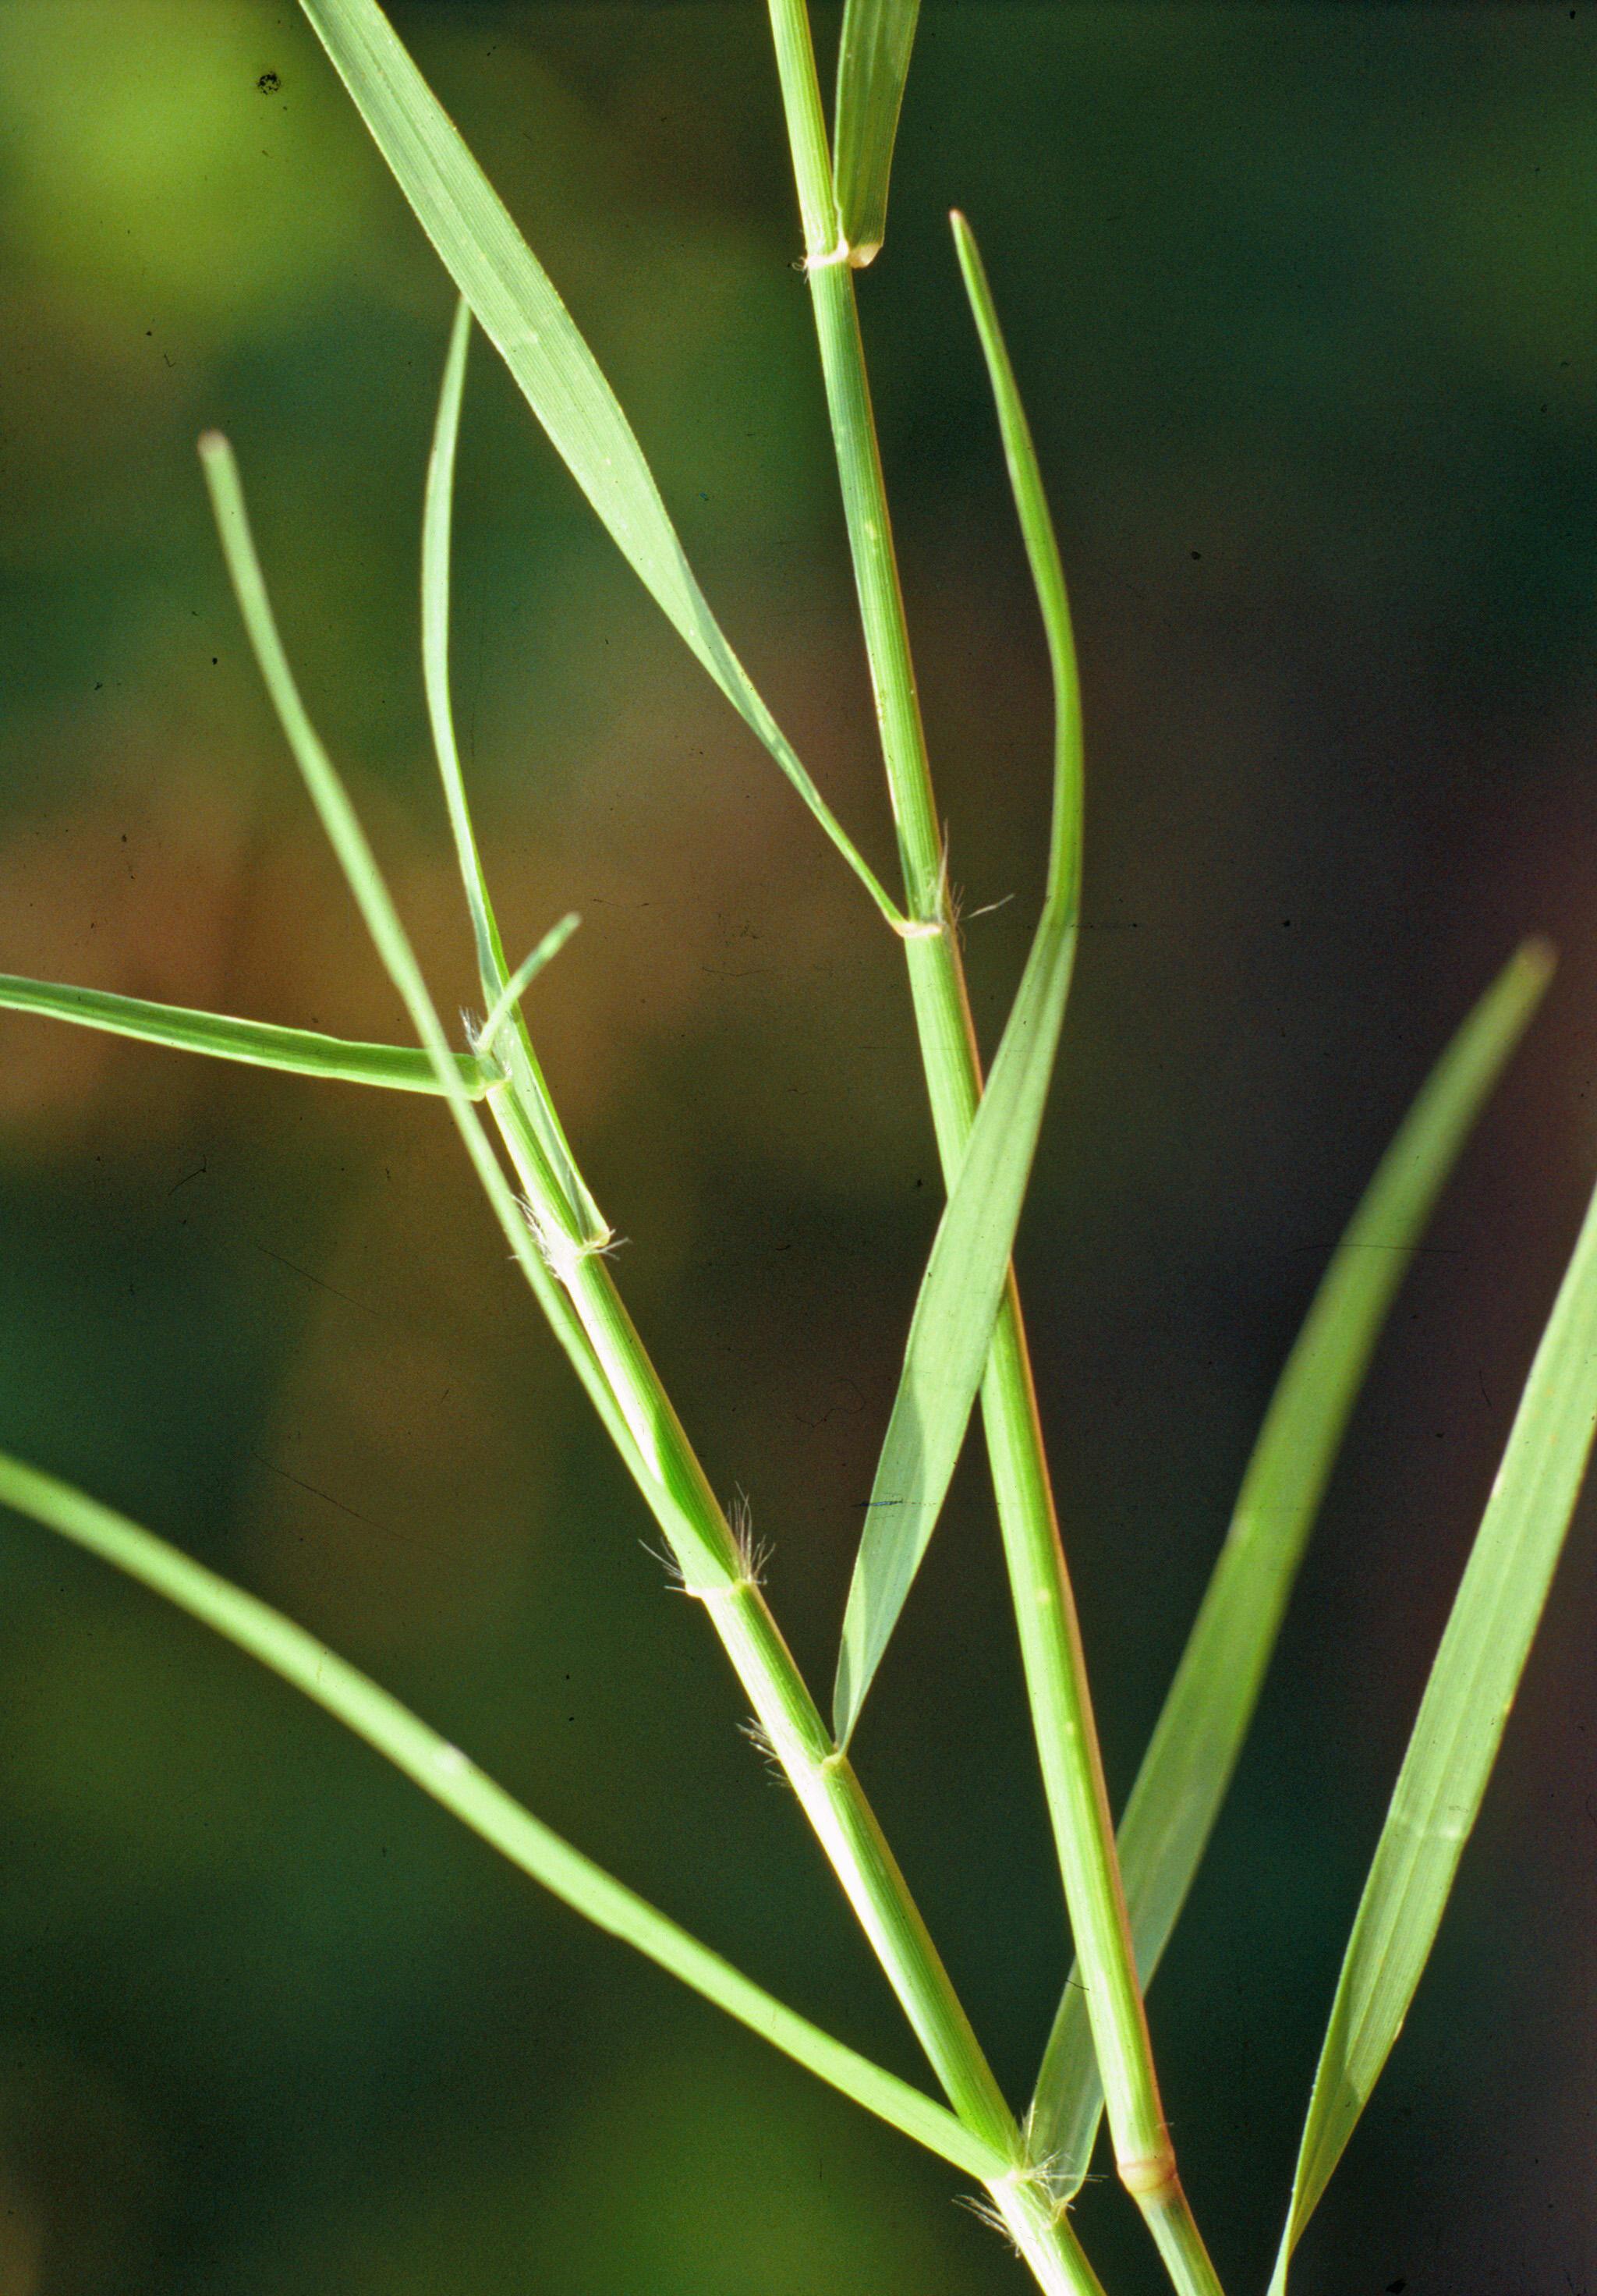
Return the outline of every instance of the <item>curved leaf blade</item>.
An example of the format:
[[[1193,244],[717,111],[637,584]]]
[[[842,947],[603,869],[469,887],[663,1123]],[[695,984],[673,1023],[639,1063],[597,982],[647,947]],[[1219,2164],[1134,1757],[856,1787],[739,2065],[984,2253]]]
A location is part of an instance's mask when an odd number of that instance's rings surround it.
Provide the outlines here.
[[[958,1457],[988,1354],[1051,1083],[1075,956],[1080,898],[1084,767],[1078,676],[1063,571],[1032,442],[975,242],[962,217],[954,217],[956,244],[992,385],[1011,481],[1041,611],[1054,688],[1055,722],[1051,842],[1044,905],[1021,980],[922,1279],[848,1598],[834,1696],[834,1727],[839,1745],[847,1744],[935,1527]]]
[[[286,742],[381,961],[406,1008],[502,1233],[625,1464],[651,1503],[662,1493],[637,1445],[571,1302],[546,1266],[473,1108],[455,1083],[454,1055],[410,941],[343,783],[311,722],[284,652],[252,537],[236,463],[226,439],[213,431],[201,437],[200,453],[221,544],[246,634]]]
[[[82,988],[0,974],[0,1009],[31,1012],[106,1032],[250,1065],[392,1089],[441,1095],[448,1090],[425,1051],[334,1038],[326,1035]],[[463,1091],[471,1100],[480,1100],[504,1074],[495,1062],[468,1054],[450,1054]]]
[[[546,274],[374,0],[300,0],[307,15],[422,226],[561,456],[621,551],[695,656],[775,760],[890,923],[902,924],[901,913],[842,828],[749,680],[698,585],[637,439],[602,371]]]
[[[866,266],[880,250],[883,240],[890,168],[918,16],[919,0],[846,0],[839,49],[834,127],[836,193],[841,236],[852,266]]]
[[[463,297],[457,302],[442,377],[424,487],[421,560],[422,657],[426,705],[457,862],[471,922],[479,977],[486,997],[497,997],[507,976],[504,954],[470,810],[454,726],[449,669],[452,543],[455,479],[471,324],[471,307]]]
[[[1289,2214],[1272,2283],[1272,2296],[1284,2296],[1290,2257],[1337,2165],[1401,2030],[1441,1922],[1467,1839],[1474,1824],[1586,1470],[1597,1423],[1597,1193],[1593,1197],[1528,1376],[1494,1485],[1430,1673],[1350,1936],[1306,2120]]]
[[[958,1457],[988,1353],[1034,1157],[1062,1021],[1077,939],[1075,917],[1047,911],[1040,924],[954,1186],[942,1217],[914,1308],[901,1376],[883,1443],[848,1598],[834,1694],[833,1720],[838,1745],[846,1747],[934,1530]]]
[[[472,316],[463,297],[457,303],[440,389],[424,488],[421,561],[422,653],[425,699],[458,867],[471,917],[479,978],[488,1011],[479,1050],[494,1041],[503,1017],[512,1023],[502,1050],[517,1106],[531,1128],[573,1210],[594,1239],[607,1234],[606,1224],[584,1182],[561,1122],[515,994],[510,994],[505,955],[471,813],[455,730],[449,667],[453,513],[455,468]],[[539,953],[527,961],[536,970]]]
[[[458,1750],[373,1681],[283,1614],[160,1538],[61,1481],[0,1453],[0,1501],[104,1561],[233,1644],[331,1714],[527,1874],[588,1921],[626,1942],[827,2083],[967,2173],[988,2182],[1013,2166],[962,2125],[951,2112],[792,2011],[534,1816]]]
[[[1245,1741],[1314,1520],[1373,1351],[1424,1227],[1488,1097],[1540,1002],[1553,965],[1547,945],[1531,940],[1518,951],[1465,1020],[1428,1078],[1369,1184],[1326,1271],[1278,1382],[1249,1460],[1225,1540],[1118,1831],[1120,1857],[1138,1969],[1144,1988],[1151,1981],[1204,1854]],[[1074,1972],[1062,1994],[1030,2108],[1028,2135],[1062,2197],[1073,2196],[1086,2177],[1103,2104],[1084,1997]]]

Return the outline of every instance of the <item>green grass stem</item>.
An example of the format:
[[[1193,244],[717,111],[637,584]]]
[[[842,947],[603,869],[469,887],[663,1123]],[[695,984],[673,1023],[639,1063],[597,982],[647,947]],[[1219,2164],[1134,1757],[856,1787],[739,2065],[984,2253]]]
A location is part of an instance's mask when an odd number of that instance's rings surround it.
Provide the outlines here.
[[[1037,1745],[1072,1930],[1087,1978],[1119,2172],[1155,2234],[1181,2296],[1217,2296],[1218,2284],[1194,2230],[1180,2253],[1172,2249],[1166,2220],[1189,2218],[1159,2095],[1131,1942],[1074,1600],[1060,1539],[1013,1270],[1008,1273],[982,1390],[984,1420]],[[946,912],[942,849],[859,326],[853,267],[834,258],[839,231],[820,92],[805,0],[768,0],[806,242],[807,262],[855,576],[911,916],[936,929],[905,945],[913,998],[946,1188],[954,1189],[981,1093],[980,1064],[956,937]]]
[[[548,1828],[387,1692],[276,1611],[82,1492],[0,1452],[0,1504],[49,1528],[221,1636],[324,1709],[530,1877],[847,2096],[983,2185],[980,2213],[1008,2235],[1046,2296],[1104,2296],[1068,2216],[1107,2116],[1119,2179],[1142,2212],[1175,2296],[1222,2296],[1179,2174],[1161,2100],[1144,2001],[1228,1792],[1348,1419],[1419,1236],[1552,972],[1551,951],[1525,943],[1456,1032],[1380,1162],[1320,1284],[1260,1427],[1226,1537],[1118,1833],[1111,1820],[1075,1600],[1057,1520],[1012,1260],[1074,975],[1081,897],[1085,767],[1080,682],[1062,562],[1014,371],[975,236],[957,211],[951,225],[1040,614],[1054,695],[1052,822],[1042,909],[985,1087],[921,716],[861,330],[855,275],[879,250],[919,0],[844,0],[833,136],[829,136],[806,0],[767,0],[836,463],[903,882],[900,907],[837,819],[743,668],[699,585],[639,440],[561,296],[374,0],[300,0],[304,13],[457,291],[421,506],[420,630],[424,695],[486,1016],[454,1047],[348,792],[312,723],[282,644],[228,443],[208,432],[199,453],[242,620],[291,754],[418,1045],[380,1046],[86,988],[0,975],[0,1006],[236,1062],[442,1098],[504,1239],[662,1535],[676,1586],[706,1612],[754,1713],[753,1733],[782,1772],[943,2090],[941,2103],[796,2013]],[[450,692],[452,524],[472,325],[486,332],[552,445],[633,570],[902,939],[946,1200],[918,1293],[845,1610],[831,1719],[824,1718],[766,1602],[751,1530],[721,1504],[614,1280],[611,1229],[587,1185],[537,1054],[522,1000],[577,925],[566,914],[511,969],[463,772]],[[852,1765],[856,1726],[940,1515],[979,1393],[1038,1761],[1075,1956],[1027,2115],[1016,2120]],[[1353,1923],[1306,2118],[1269,2296],[1285,2296],[1292,2256],[1383,2071],[1434,1946],[1550,1588],[1597,1434],[1597,1193],[1593,1194],[1536,1355],[1427,1685]]]

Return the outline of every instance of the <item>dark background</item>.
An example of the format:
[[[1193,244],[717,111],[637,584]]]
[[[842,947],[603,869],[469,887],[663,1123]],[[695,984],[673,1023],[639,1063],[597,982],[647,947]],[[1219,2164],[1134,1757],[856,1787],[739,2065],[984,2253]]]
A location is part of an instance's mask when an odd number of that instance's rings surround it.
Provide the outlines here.
[[[1596,1160],[1597,8],[928,4],[911,82],[887,249],[860,290],[941,799],[989,1046],[1015,978],[1041,884],[1049,709],[1037,630],[944,213],[957,200],[981,234],[1062,529],[1084,658],[1091,766],[1086,934],[1020,1261],[1112,1783],[1124,1794],[1216,1546],[1274,1375],[1330,1246],[1446,1031],[1523,932],[1552,933],[1563,965],[1544,1017],[1470,1152],[1400,1301],[1291,1613],[1247,1759],[1151,2009],[1187,2180],[1233,2292],[1263,2286],[1343,1939],[1437,1632]],[[586,1929],[232,1651],[9,1519],[0,1538],[0,2296],[979,2296],[1020,2269],[954,2199],[957,2180]],[[446,1009],[473,1001],[468,945],[427,756],[414,608],[421,473],[451,304],[447,284],[289,0],[4,0],[0,5],[0,964],[357,1035],[404,1026],[323,850],[242,644],[192,453],[206,424],[236,441],[292,654],[389,867]],[[913,2051],[789,1798],[739,1736],[740,1703],[705,1623],[666,1591],[646,1526],[476,1196],[436,1105],[272,1078],[7,1016],[0,1022],[0,1439],[206,1556],[315,1628],[445,1729],[593,1853],[828,2024],[919,2077]],[[719,1488],[748,1493],[775,1603],[807,1668],[827,1680],[860,1508],[938,1191],[897,947],[783,784],[615,555],[480,344],[467,400],[455,649],[460,721],[508,937],[518,954],[568,906],[586,922],[533,998],[534,1024],[600,1201],[628,1241],[617,1270]],[[409,4],[395,11],[587,332],[652,457],[711,599],[845,820],[887,869],[890,853],[762,10]],[[1298,2296],[1587,2296],[1596,2285],[1597,1562],[1584,1509],[1481,1822],[1407,2032],[1300,2257]],[[979,1457],[962,1473],[860,1740],[862,1767],[1011,2093],[1028,2086],[1066,1952]],[[1111,2180],[1089,2187],[1077,2218],[1111,2293],[1160,2276]]]

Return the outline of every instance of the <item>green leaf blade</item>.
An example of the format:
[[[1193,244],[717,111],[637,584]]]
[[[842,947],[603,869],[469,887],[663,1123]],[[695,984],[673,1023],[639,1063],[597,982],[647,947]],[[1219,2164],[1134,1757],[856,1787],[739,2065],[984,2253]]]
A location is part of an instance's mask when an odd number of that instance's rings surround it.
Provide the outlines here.
[[[340,1039],[322,1034],[82,988],[0,974],[0,1009],[31,1012],[105,1032],[250,1065],[391,1089],[442,1095],[448,1090],[425,1051]],[[469,1099],[480,1100],[504,1074],[495,1062],[469,1054],[450,1054],[462,1090]]]
[[[1118,1838],[1138,1969],[1144,1988],[1151,1981],[1198,1870],[1245,1742],[1307,1540],[1370,1360],[1426,1224],[1485,1104],[1536,1010],[1552,972],[1552,952],[1535,940],[1519,948],[1462,1023],[1422,1087],[1364,1193],[1327,1269],[1278,1382],[1249,1463],[1225,1541],[1127,1804]],[[1028,2126],[1036,2152],[1050,2158],[1057,2188],[1069,2198],[1086,2177],[1103,2104],[1084,1997],[1075,1981],[1066,1983],[1033,2100]]]
[[[471,308],[463,296],[457,303],[442,380],[424,487],[421,572],[422,652],[425,700],[457,861],[472,926],[479,976],[485,996],[496,997],[504,987],[505,970],[504,951],[471,818],[454,726],[449,668],[452,538],[455,479],[471,323]]]
[[[607,1226],[579,1172],[520,1009],[520,993],[559,945],[563,928],[557,926],[516,977],[520,986],[512,991],[502,939],[472,821],[455,731],[449,665],[453,513],[455,467],[471,324],[471,308],[463,297],[457,303],[441,384],[424,489],[421,562],[422,652],[424,690],[438,767],[471,925],[480,981],[488,1013],[479,1050],[493,1041],[505,1019],[511,1025],[503,1047],[513,1095],[571,1206],[593,1239],[605,1235]]]
[[[1597,1193],[1593,1197],[1529,1373],[1505,1450],[1429,1676],[1349,1939],[1306,2117],[1289,2215],[1272,2284],[1273,2296],[1283,2296],[1290,2255],[1337,2165],[1398,2035],[1438,1930],[1467,1839],[1474,1824],[1582,1485],[1597,1428]]]
[[[835,178],[839,226],[850,264],[860,268],[872,261],[883,241],[890,168],[918,16],[919,0],[847,0],[840,38],[835,113]]]
[[[464,1090],[456,1087],[455,1060],[412,947],[344,785],[309,719],[281,641],[252,538],[241,483],[230,446],[219,433],[209,432],[200,441],[200,453],[220,540],[245,629],[273,707],[309,796],[381,961],[410,1016],[498,1226],[622,1459],[645,1495],[656,1495],[658,1487],[569,1300],[547,1267]],[[559,1185],[550,1174],[552,1196]]]
[[[1054,731],[1051,830],[1046,898],[1049,906],[1077,914],[1082,883],[1085,765],[1080,677],[1063,566],[1034,443],[978,243],[967,219],[957,209],[949,217],[962,275],[988,374],[1010,483],[1037,602],[1049,661],[1054,707]]]
[[[848,1598],[834,1697],[834,1727],[846,1746],[928,1545],[948,1488],[987,1358],[1052,1079],[1076,952],[1080,900],[1084,767],[1079,682],[1063,571],[1029,431],[973,237],[957,216],[954,222],[962,269],[991,381],[1014,496],[1041,611],[1056,696],[1052,829],[1045,901],[1020,987],[922,1280]]]
[[[1076,948],[1075,919],[1047,913],[1040,925],[954,1187],[942,1217],[919,1293],[848,1598],[834,1696],[834,1726],[839,1744],[846,1747],[930,1538],[954,1472],[987,1360],[1044,1112]]]
[[[695,656],[775,760],[889,922],[900,925],[902,915],[825,802],[742,668],[698,586],[636,436],[551,281],[374,0],[300,0],[307,15],[422,228],[561,458],[621,551]]]
[[[513,1864],[580,1915],[632,1947],[827,2083],[954,2165],[986,2182],[1004,2175],[1013,2165],[965,2128],[947,2109],[798,2014],[551,1830],[398,1701],[293,1621],[153,1534],[63,1482],[0,1453],[0,1501],[111,1564],[242,1650],[335,1718]]]

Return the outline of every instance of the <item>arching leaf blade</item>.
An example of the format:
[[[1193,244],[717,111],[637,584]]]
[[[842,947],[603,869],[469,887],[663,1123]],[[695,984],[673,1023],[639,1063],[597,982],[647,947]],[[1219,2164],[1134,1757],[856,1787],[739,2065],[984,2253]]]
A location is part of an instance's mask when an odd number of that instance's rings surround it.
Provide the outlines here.
[[[516,1099],[572,1206],[591,1236],[602,1235],[606,1226],[580,1175],[515,995],[501,1014],[510,981],[504,946],[474,828],[455,730],[449,665],[454,492],[459,435],[472,317],[463,296],[457,303],[443,373],[424,488],[421,560],[422,659],[429,719],[459,870],[471,922],[479,979],[488,1012],[485,1034],[506,1020],[501,1055],[510,1071]]]
[[[1020,984],[919,1291],[897,1390],[880,1458],[847,1604],[834,1696],[834,1728],[846,1745],[930,1538],[957,1460],[988,1353],[1052,1079],[1076,952],[1080,895],[1084,774],[1079,683],[1063,570],[1032,441],[975,242],[962,217],[954,217],[956,244],[993,390],[1010,478],[1038,601],[1054,685],[1055,719],[1051,841],[1044,904]]]
[[[374,0],[300,0],[306,13],[426,234],[561,456],[621,551],[684,641],[776,761],[889,921],[898,925],[903,916],[829,808],[734,654],[693,575],[638,440],[591,351],[549,278]]]
[[[582,1916],[632,1947],[835,2088],[964,2171],[987,2182],[1012,2165],[963,2128],[952,2112],[789,2008],[534,1816],[454,1746],[368,1677],[281,1612],[76,1488],[0,1453],[0,1503],[40,1523],[120,1570],[242,1650],[335,1718],[512,1863]]]
[[[987,1356],[1041,1125],[1074,957],[1076,922],[1049,913],[1040,925],[951,1197],[942,1216],[915,1305],[901,1375],[880,1459],[847,1602],[834,1697],[834,1726],[839,1744],[846,1746],[935,1528],[957,1460]]]
[[[244,627],[274,709],[313,805],[381,963],[408,1013],[502,1233],[625,1464],[647,1496],[658,1488],[568,1295],[545,1264],[475,1111],[454,1083],[455,1060],[414,952],[344,784],[309,718],[283,645],[253,541],[237,467],[226,439],[213,431],[201,438],[200,453],[221,544]]]

